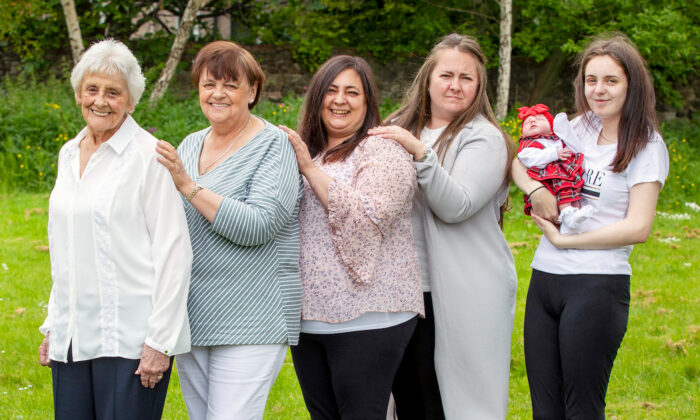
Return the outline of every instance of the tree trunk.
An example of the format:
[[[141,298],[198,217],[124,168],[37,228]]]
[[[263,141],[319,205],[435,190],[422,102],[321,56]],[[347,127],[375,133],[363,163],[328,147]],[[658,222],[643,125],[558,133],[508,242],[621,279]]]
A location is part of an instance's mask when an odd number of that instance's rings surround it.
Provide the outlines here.
[[[566,55],[558,48],[556,48],[547,59],[543,69],[538,73],[533,90],[529,96],[527,106],[531,106],[542,102],[555,85],[559,78],[563,67],[566,61]],[[549,104],[551,108],[553,104]]]
[[[75,6],[74,0],[60,0],[66,20],[73,61],[74,64],[77,64],[83,51],[83,43],[77,14]]]
[[[207,0],[189,0],[180,21],[179,29],[174,41],[168,58],[161,74],[149,98],[149,107],[153,106],[160,100],[167,90],[170,81],[180,60],[197,14],[202,7],[209,1]]]
[[[499,52],[499,71],[497,91],[496,110],[496,117],[499,119],[504,119],[508,110],[508,102],[510,82],[512,45],[511,42],[512,18],[512,0],[500,0],[500,29]]]

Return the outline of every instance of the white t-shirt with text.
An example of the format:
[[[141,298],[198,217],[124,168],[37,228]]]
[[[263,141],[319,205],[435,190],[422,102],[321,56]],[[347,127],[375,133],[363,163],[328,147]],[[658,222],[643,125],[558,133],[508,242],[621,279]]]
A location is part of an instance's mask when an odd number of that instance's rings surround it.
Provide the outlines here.
[[[617,144],[605,145],[598,145],[597,141],[601,128],[601,122],[595,115],[589,115],[593,125],[589,126],[581,117],[575,118],[568,129],[574,132],[567,133],[557,132],[558,128],[555,124],[555,132],[562,138],[567,138],[567,146],[575,152],[584,153],[584,184],[582,190],[581,206],[592,205],[596,211],[582,226],[582,232],[595,230],[622,220],[626,217],[630,190],[636,184],[650,182],[658,182],[663,186],[669,170],[669,160],[667,148],[659,133],[654,133],[652,140],[630,162],[626,169],[621,173],[613,173],[611,165],[617,151]],[[554,274],[620,274],[631,275],[632,271],[628,261],[633,246],[629,245],[606,250],[557,249],[543,236],[534,257],[531,267],[538,270]]]

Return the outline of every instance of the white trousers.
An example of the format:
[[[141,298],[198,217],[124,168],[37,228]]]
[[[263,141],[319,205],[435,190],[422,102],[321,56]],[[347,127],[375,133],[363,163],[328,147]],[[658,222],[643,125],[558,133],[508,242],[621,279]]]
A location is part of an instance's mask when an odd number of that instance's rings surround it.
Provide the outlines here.
[[[177,368],[184,400],[191,420],[221,420],[225,419],[248,420],[262,420],[269,392],[280,371],[288,349],[288,344],[273,344],[271,345],[246,345],[201,347],[193,346],[190,352],[176,356]]]

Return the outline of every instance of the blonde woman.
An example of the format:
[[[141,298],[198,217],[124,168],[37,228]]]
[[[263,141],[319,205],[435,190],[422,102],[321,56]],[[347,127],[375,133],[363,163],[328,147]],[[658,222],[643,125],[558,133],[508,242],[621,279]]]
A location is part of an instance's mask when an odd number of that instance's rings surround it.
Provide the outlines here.
[[[403,106],[386,120],[391,126],[375,128],[369,133],[398,141],[413,157],[419,189],[413,202],[413,225],[428,312],[425,319],[420,321],[395,380],[393,390],[400,418],[439,418],[444,417],[458,419],[504,419],[507,410],[511,335],[513,325],[517,279],[513,259],[500,227],[502,208],[508,196],[508,172],[512,155],[512,145],[495,120],[486,92],[486,60],[477,41],[467,35],[451,34],[439,41],[433,48],[408,91]],[[439,391],[433,373],[432,340],[434,336],[434,363]]]

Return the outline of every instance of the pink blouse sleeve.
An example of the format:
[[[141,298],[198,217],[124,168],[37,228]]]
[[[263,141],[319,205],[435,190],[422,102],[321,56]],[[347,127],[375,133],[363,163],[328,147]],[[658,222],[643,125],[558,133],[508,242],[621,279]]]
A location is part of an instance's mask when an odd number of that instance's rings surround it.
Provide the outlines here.
[[[333,181],[329,187],[328,217],[333,241],[350,276],[356,283],[371,283],[377,261],[382,251],[382,239],[392,228],[394,221],[401,216],[410,217],[412,201],[416,188],[416,172],[410,156],[399,144],[391,140],[369,137],[355,151],[352,186],[344,185]],[[412,246],[412,238],[407,238],[407,243]]]

